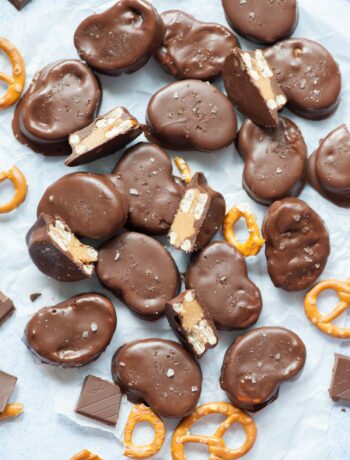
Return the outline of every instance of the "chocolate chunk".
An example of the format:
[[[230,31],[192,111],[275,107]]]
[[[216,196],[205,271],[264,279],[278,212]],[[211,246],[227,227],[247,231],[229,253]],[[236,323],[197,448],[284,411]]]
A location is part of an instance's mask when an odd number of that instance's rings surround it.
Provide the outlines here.
[[[15,311],[15,307],[11,299],[6,296],[5,294],[0,291],[0,326],[6,321],[13,315]]]
[[[263,44],[272,44],[282,39],[290,37],[296,27],[298,20],[298,9],[296,0],[222,0],[222,2],[227,20],[234,30],[244,37],[252,41]]]
[[[13,376],[2,371],[0,371],[0,414],[4,411],[7,404],[14,390],[17,381],[17,377]]]
[[[333,370],[332,380],[331,385],[329,392],[331,399],[336,402],[350,402],[350,357],[345,355],[335,353],[335,362]]]
[[[280,117],[278,128],[264,128],[257,125],[250,120],[245,120],[239,132],[237,143],[237,149],[244,160],[243,185],[249,196],[260,204],[268,205],[278,200],[291,196],[298,196],[305,184],[307,176],[307,148],[301,132],[295,123],[286,118]]]
[[[278,396],[280,384],[294,378],[300,373],[304,366],[306,358],[306,347],[300,338],[290,330],[279,327],[260,327],[252,330],[237,338],[226,352],[222,369],[220,381],[221,387],[235,406],[254,412],[259,410],[276,400]]]
[[[112,382],[96,377],[92,375],[88,375],[85,379],[75,411],[79,414],[92,419],[111,426],[115,426],[117,423],[119,414],[122,395],[120,388]]]
[[[174,179],[172,163],[167,153],[155,144],[139,143],[126,151],[118,162],[113,171],[116,187],[129,196],[130,204],[130,209],[126,227],[151,235],[167,233],[173,220],[184,189],[182,184]]]
[[[166,86],[153,95],[148,105],[147,112],[147,125],[145,133],[150,141],[174,149],[190,149],[206,151],[218,150],[229,145],[235,138],[237,125],[236,116],[228,98],[224,95],[213,85],[197,80],[183,80]]]
[[[293,111],[304,118],[316,120],[323,119],[330,116],[336,109],[338,105],[341,87],[341,77],[338,65],[332,56],[323,46],[316,42],[309,40],[295,38],[283,41],[264,51],[265,56],[288,100],[287,106]]]
[[[41,297],[42,294],[40,293],[32,293],[30,296],[30,298],[31,302],[35,302],[39,297]]]
[[[330,252],[330,244],[328,231],[321,217],[303,201],[297,198],[286,198],[271,205],[264,219],[262,230],[263,236],[266,241],[266,255],[269,274],[274,285],[289,291],[299,291],[309,288],[323,272]]]
[[[21,10],[32,0],[9,0],[9,1],[16,9],[20,11]]]
[[[261,50],[249,51],[243,51],[236,47],[231,54],[227,56],[223,68],[223,78],[226,92],[236,108],[254,122],[260,125],[268,127],[277,127],[279,122],[278,112],[286,104],[287,100],[265,58]]]
[[[12,125],[14,134],[18,141],[30,147],[33,151],[46,155],[66,155],[70,153],[68,138],[70,134],[85,127],[94,120],[100,103],[101,93],[99,81],[88,67],[78,60],[62,60],[50,64],[35,74],[32,82],[16,108]]]
[[[47,188],[38,205],[37,214],[44,213],[54,216],[60,217],[70,228],[74,234],[90,238],[99,239],[114,236],[124,225],[126,221],[129,208],[128,198],[117,190],[110,176],[107,175],[79,172],[63,176]]]
[[[199,365],[184,348],[175,342],[156,338],[137,340],[126,344],[117,350],[112,360],[112,373],[114,381],[121,387],[131,402],[138,403],[143,402],[150,406],[157,415],[172,418],[181,418],[191,414],[198,402],[200,396],[202,384],[202,375]]]
[[[117,319],[115,309],[111,301],[107,298],[96,293],[87,293],[76,296],[56,305],[40,309],[31,319],[26,326],[24,338],[29,349],[45,363],[65,367],[81,367],[97,359],[110,343],[116,328]]]
[[[171,10],[160,14],[165,26],[165,34],[162,45],[156,53],[156,57],[166,71],[178,79],[192,78],[206,81],[212,79],[221,74],[223,63],[225,58],[238,44],[236,37],[226,28],[219,24],[202,22],[197,20],[191,15],[179,10]]]
[[[113,292],[120,299],[135,313],[145,320],[155,320],[165,313],[165,303],[177,295],[180,285],[180,277],[175,263],[169,252],[156,240],[148,236],[139,233],[127,232],[103,244],[99,250],[98,262],[96,272],[100,282]]]
[[[208,244],[224,221],[226,208],[225,201],[222,195],[218,192],[210,188],[203,173],[196,173],[192,178],[184,193],[169,232],[169,236],[170,244],[177,248],[189,253],[199,250]]]
[[[150,58],[160,46],[164,35],[164,26],[161,19],[156,10],[147,0],[119,0],[116,4],[101,14],[94,14],[85,19],[76,30],[74,37],[74,44],[81,58],[98,71],[105,74],[118,75],[122,73],[131,73],[136,71],[147,63]]]
[[[64,282],[71,282],[83,280],[92,276],[95,268],[94,264],[97,260],[98,253],[90,246],[82,244],[75,236],[64,222],[58,218],[42,213],[39,216],[35,224],[31,227],[26,236],[26,240],[30,256],[33,262],[41,272],[53,279]]]
[[[187,289],[194,289],[199,300],[209,313],[217,328],[231,330],[250,328],[258,319],[262,308],[262,300],[259,288],[248,278],[246,260],[236,249],[224,241],[215,241],[206,246],[192,261],[187,271],[185,280]]]

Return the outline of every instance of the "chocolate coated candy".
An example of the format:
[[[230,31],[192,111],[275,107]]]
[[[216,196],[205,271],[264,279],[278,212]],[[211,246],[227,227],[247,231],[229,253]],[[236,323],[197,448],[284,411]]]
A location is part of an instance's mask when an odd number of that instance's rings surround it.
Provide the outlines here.
[[[156,240],[148,236],[139,233],[127,232],[103,244],[100,248],[96,273],[100,281],[118,297],[122,299],[131,310],[145,320],[156,320],[165,312],[165,303],[176,295],[180,286],[180,277],[175,263],[169,252]]]
[[[48,187],[41,199],[38,206],[37,212],[38,216],[41,212],[54,216],[60,217],[70,228],[74,234],[91,238],[100,239],[115,235],[125,224],[127,217],[129,207],[128,198],[118,191],[108,175],[79,172],[66,175],[61,178]]]
[[[183,80],[166,86],[153,95],[148,105],[147,112],[147,122],[146,135],[150,141],[175,149],[196,149],[204,151],[218,150],[230,144],[235,138],[237,125],[236,116],[228,99],[213,85],[197,80]]]
[[[161,19],[154,7],[148,2],[144,0],[119,0],[116,4],[101,14],[95,14],[85,19],[76,30],[74,37],[74,43],[81,58],[98,71],[107,74],[117,75],[134,72],[146,64],[149,59],[159,47],[162,41],[164,33],[164,27]]]
[[[329,390],[329,394],[333,401],[337,402],[348,403],[350,402],[350,357],[345,355],[335,353],[335,361],[333,371],[331,386]]]
[[[101,95],[100,85],[97,79],[89,68],[78,60],[63,60],[52,63],[36,73],[31,84],[16,108],[12,126],[15,137],[23,144],[27,145],[36,152],[46,155],[64,155],[69,153],[68,136],[73,132],[81,129],[93,121],[99,106]]]
[[[220,24],[202,22],[197,20],[191,15],[179,10],[171,10],[160,14],[165,26],[165,34],[162,45],[156,53],[156,57],[163,67],[168,72],[178,79],[190,78],[202,80],[210,80],[217,76],[221,73],[223,64],[225,58],[238,44],[236,37],[226,28]]]
[[[256,285],[248,278],[247,267],[244,257],[233,247],[224,241],[215,241],[206,246],[192,261],[186,273],[186,288],[194,289],[201,303],[205,307],[218,328],[232,330],[249,328],[258,320],[262,306],[262,301],[260,292]]]
[[[280,384],[296,377],[304,367],[306,356],[305,346],[301,339],[294,333],[287,329],[279,327],[260,327],[252,330],[237,338],[227,351],[225,355],[220,381],[221,387],[235,406],[254,412],[259,410],[271,403],[277,398]]]
[[[127,224],[129,228],[148,234],[162,234],[167,232],[173,220],[184,189],[182,184],[174,179],[172,163],[167,153],[155,144],[139,143],[126,151],[118,162],[113,171],[116,185],[124,194],[129,196],[130,208]]]
[[[295,38],[283,41],[264,51],[265,56],[271,67],[282,89],[286,94],[288,101],[288,107],[302,117],[315,120],[326,118],[332,114],[338,106],[341,87],[341,77],[338,65],[332,56],[323,46],[316,42],[309,40]]]
[[[190,414],[196,406],[200,396],[202,383],[202,374],[198,364],[183,347],[173,341],[152,338],[141,340],[137,340],[126,344],[117,350],[112,361],[112,373],[114,381],[122,388],[131,402],[138,403],[143,402],[150,406],[153,411],[160,416],[174,418],[181,418]]]
[[[111,301],[104,296],[94,293],[87,293],[73,297],[66,301],[53,306],[40,309],[27,324],[25,332],[25,338],[28,348],[45,363],[65,367],[78,367],[83,366],[97,359],[110,343],[116,328],[117,319],[115,309]]]
[[[272,281],[276,287],[280,287],[288,291],[300,291],[308,288],[314,283],[324,270],[330,251],[329,235],[326,226],[319,215],[303,201],[297,198],[286,198],[271,205],[264,219],[262,230],[263,236],[266,241],[266,255],[268,266],[268,271]]]
[[[237,143],[238,151],[244,160],[243,185],[250,196],[259,203],[268,205],[277,200],[292,196],[298,196],[305,184],[307,175],[307,148],[300,130],[292,121],[286,118],[280,117],[278,128],[264,128],[257,125],[250,120],[245,120],[239,132]]]

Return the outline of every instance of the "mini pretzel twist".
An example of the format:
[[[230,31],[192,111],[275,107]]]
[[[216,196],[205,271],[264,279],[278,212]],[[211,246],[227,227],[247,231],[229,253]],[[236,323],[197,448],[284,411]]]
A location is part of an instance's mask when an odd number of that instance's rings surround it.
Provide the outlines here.
[[[333,324],[332,321],[339,317],[342,313],[350,307],[350,279],[345,281],[341,281],[333,279],[329,279],[318,283],[306,294],[304,304],[306,314],[308,318],[319,330],[328,335],[342,339],[346,338],[350,338],[350,328],[342,328]],[[317,306],[317,298],[324,290],[333,290],[337,292],[339,298],[339,302],[335,308],[331,312],[326,315],[321,315]]]
[[[246,257],[257,255],[260,251],[265,242],[265,241],[262,237],[254,215],[252,211],[248,205],[239,205],[230,209],[225,218],[223,226],[223,234],[227,242],[233,246]],[[239,241],[234,231],[234,227],[238,220],[243,217],[245,219],[249,235],[248,239],[243,243]]]
[[[190,168],[186,161],[180,157],[176,157],[174,161],[181,174],[183,180],[187,185],[191,180],[191,178],[192,176]]]
[[[15,103],[19,98],[24,89],[25,81],[25,65],[23,59],[21,55],[17,49],[10,41],[3,37],[0,37],[0,49],[4,51],[8,57],[11,63],[12,69],[12,75],[10,76],[0,71],[0,80],[4,81],[8,86],[6,93],[0,98],[0,109],[5,109],[9,107]]]
[[[8,202],[0,206],[0,213],[7,213],[15,209],[23,203],[26,197],[28,189],[26,179],[22,172],[15,166],[6,171],[0,173],[0,183],[6,180],[10,180],[14,187],[15,193],[12,199]]]
[[[6,420],[6,419],[10,418],[14,418],[18,416],[23,413],[24,409],[24,405],[20,403],[10,403],[12,404],[7,404],[4,411],[0,414],[0,421]]]
[[[84,450],[75,455],[70,459],[73,460],[103,460],[99,456],[90,452],[89,450],[85,449]]]
[[[137,458],[147,458],[156,454],[161,448],[164,442],[165,434],[165,426],[161,419],[148,407],[142,404],[140,404],[133,407],[130,413],[125,427],[124,436],[124,446],[125,448],[124,455],[128,457]],[[142,446],[134,445],[132,440],[133,432],[136,426],[139,422],[147,422],[151,424],[154,430],[155,434],[153,441],[151,443]]]
[[[193,413],[182,421],[175,430],[172,440],[171,449],[173,460],[186,460],[185,447],[185,443],[198,443],[207,445],[210,455],[209,460],[229,460],[241,458],[252,448],[255,442],[257,432],[255,424],[251,417],[241,410],[226,402],[219,402],[215,403],[208,403],[201,406],[197,407]],[[192,425],[205,416],[210,414],[221,414],[227,417],[218,427],[213,436],[199,435],[194,435],[189,432]],[[223,438],[224,435],[231,425],[236,422],[241,424],[245,431],[246,435],[245,441],[239,448],[233,449],[228,448]]]

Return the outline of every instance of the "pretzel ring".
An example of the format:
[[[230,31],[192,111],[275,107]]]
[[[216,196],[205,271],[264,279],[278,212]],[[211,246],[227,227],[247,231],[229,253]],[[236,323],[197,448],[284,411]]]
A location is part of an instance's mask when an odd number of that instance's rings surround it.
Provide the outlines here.
[[[182,421],[175,430],[172,440],[171,449],[173,460],[186,460],[185,450],[185,443],[198,443],[207,445],[210,455],[209,460],[230,460],[239,458],[245,455],[253,446],[255,442],[257,432],[255,424],[252,418],[243,411],[226,402],[220,402],[216,403],[208,403],[197,407],[193,413]],[[199,435],[192,435],[189,430],[193,424],[205,416],[213,413],[228,416],[218,427],[213,436]],[[224,435],[231,425],[236,422],[240,423],[246,432],[246,439],[241,447],[234,449],[229,449],[223,439]]]
[[[4,411],[0,414],[0,421],[10,418],[14,418],[18,416],[23,413],[24,409],[24,405],[20,403],[10,403],[12,404],[7,404]]]
[[[84,450],[78,453],[71,458],[71,460],[103,460],[99,456],[90,452],[89,450],[85,449]]]
[[[133,407],[130,413],[125,427],[124,436],[124,446],[125,448],[124,455],[128,457],[137,458],[147,458],[156,454],[161,448],[164,442],[165,434],[165,426],[161,419],[148,407],[142,404],[140,404]],[[134,445],[132,440],[133,432],[136,426],[139,422],[147,422],[151,424],[154,430],[155,434],[153,441],[149,444],[141,446],[137,445]]]
[[[253,213],[248,204],[242,204],[230,209],[225,218],[223,226],[223,234],[227,242],[233,246],[246,257],[249,256],[254,256],[258,254],[265,242],[261,235],[261,233]],[[234,232],[234,227],[238,220],[243,217],[245,219],[249,235],[248,239],[244,243],[240,242]]]
[[[9,86],[6,92],[0,99],[0,109],[4,109],[9,107],[15,103],[19,98],[24,89],[25,81],[25,66],[24,61],[21,55],[15,46],[8,40],[6,38],[0,37],[0,49],[4,51],[7,55],[11,63],[12,69],[12,75],[10,76],[0,71],[0,80],[4,81]]]
[[[181,174],[183,182],[184,181],[187,185],[191,180],[191,176],[192,176],[190,168],[186,161],[180,157],[176,157],[174,160],[177,167]]]
[[[331,336],[343,339],[346,338],[350,338],[350,328],[342,328],[333,324],[332,321],[340,316],[344,311],[350,307],[350,279],[345,281],[341,281],[333,279],[329,279],[318,283],[307,293],[304,302],[305,312],[309,320],[322,332]],[[334,309],[327,315],[321,315],[317,307],[317,298],[322,292],[329,289],[337,292],[340,301]]]
[[[12,199],[8,202],[0,206],[0,213],[7,213],[15,209],[23,203],[27,195],[28,188],[27,183],[25,177],[21,171],[15,166],[6,171],[0,173],[0,183],[6,180],[10,180],[14,187],[15,193]]]

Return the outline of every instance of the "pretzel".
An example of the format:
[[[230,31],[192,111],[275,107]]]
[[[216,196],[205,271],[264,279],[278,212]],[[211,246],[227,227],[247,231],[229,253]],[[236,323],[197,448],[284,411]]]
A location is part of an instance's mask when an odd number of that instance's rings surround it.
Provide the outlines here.
[[[18,416],[23,413],[24,407],[24,405],[20,403],[10,403],[12,404],[7,404],[4,411],[0,414],[0,421],[10,418],[14,418]]]
[[[186,460],[186,456],[184,451],[186,443],[198,443],[207,445],[210,455],[209,460],[230,460],[239,458],[243,456],[253,447],[256,437],[256,427],[254,422],[250,416],[241,410],[226,402],[218,402],[216,403],[208,403],[197,407],[193,413],[182,421],[175,430],[172,440],[171,449],[173,460]],[[193,424],[205,416],[211,414],[216,414],[219,413],[227,417],[218,427],[213,436],[199,435],[194,435],[190,433],[190,429]],[[233,449],[228,448],[223,438],[224,435],[231,425],[236,422],[240,423],[246,432],[246,439],[240,448]]]
[[[0,49],[4,51],[5,55],[6,53],[12,65],[12,75],[10,76],[0,71],[0,80],[4,81],[9,86],[6,92],[0,99],[0,109],[5,109],[9,107],[15,103],[19,98],[24,88],[25,82],[25,65],[23,59],[21,55],[15,46],[8,40],[6,38],[0,37]]]
[[[25,177],[21,171],[15,166],[13,166],[8,170],[0,173],[0,183],[6,180],[10,180],[14,187],[15,193],[12,199],[8,202],[0,206],[0,213],[7,213],[15,209],[23,203],[26,197],[28,188],[27,183]]]
[[[161,419],[148,407],[142,404],[134,406],[131,411],[125,427],[124,436],[124,446],[125,448],[124,455],[128,457],[137,458],[147,458],[156,454],[161,448],[164,442],[165,434],[165,426]],[[141,446],[133,444],[132,438],[135,427],[139,422],[147,422],[151,424],[154,430],[155,434],[153,441],[149,444]]]
[[[89,450],[85,449],[84,450],[75,455],[70,459],[73,460],[103,460],[99,456],[90,452]]]
[[[180,157],[176,157],[174,161],[181,174],[183,181],[187,184],[191,181],[191,177],[192,175],[189,166],[185,160]]]
[[[248,204],[241,204],[230,209],[225,218],[223,226],[223,234],[227,242],[233,246],[246,257],[249,256],[254,256],[258,254],[265,242],[261,235],[260,231],[253,213]],[[245,219],[249,235],[248,239],[244,243],[240,242],[234,232],[234,227],[238,220],[243,217]]]
[[[350,328],[342,328],[333,324],[332,321],[339,317],[344,311],[350,307],[350,279],[343,281],[333,279],[329,279],[318,283],[306,294],[304,304],[305,312],[309,320],[322,332],[331,336],[343,339],[346,338],[350,338]],[[337,292],[340,301],[332,311],[326,315],[321,315],[317,307],[317,298],[322,292],[329,289]]]

